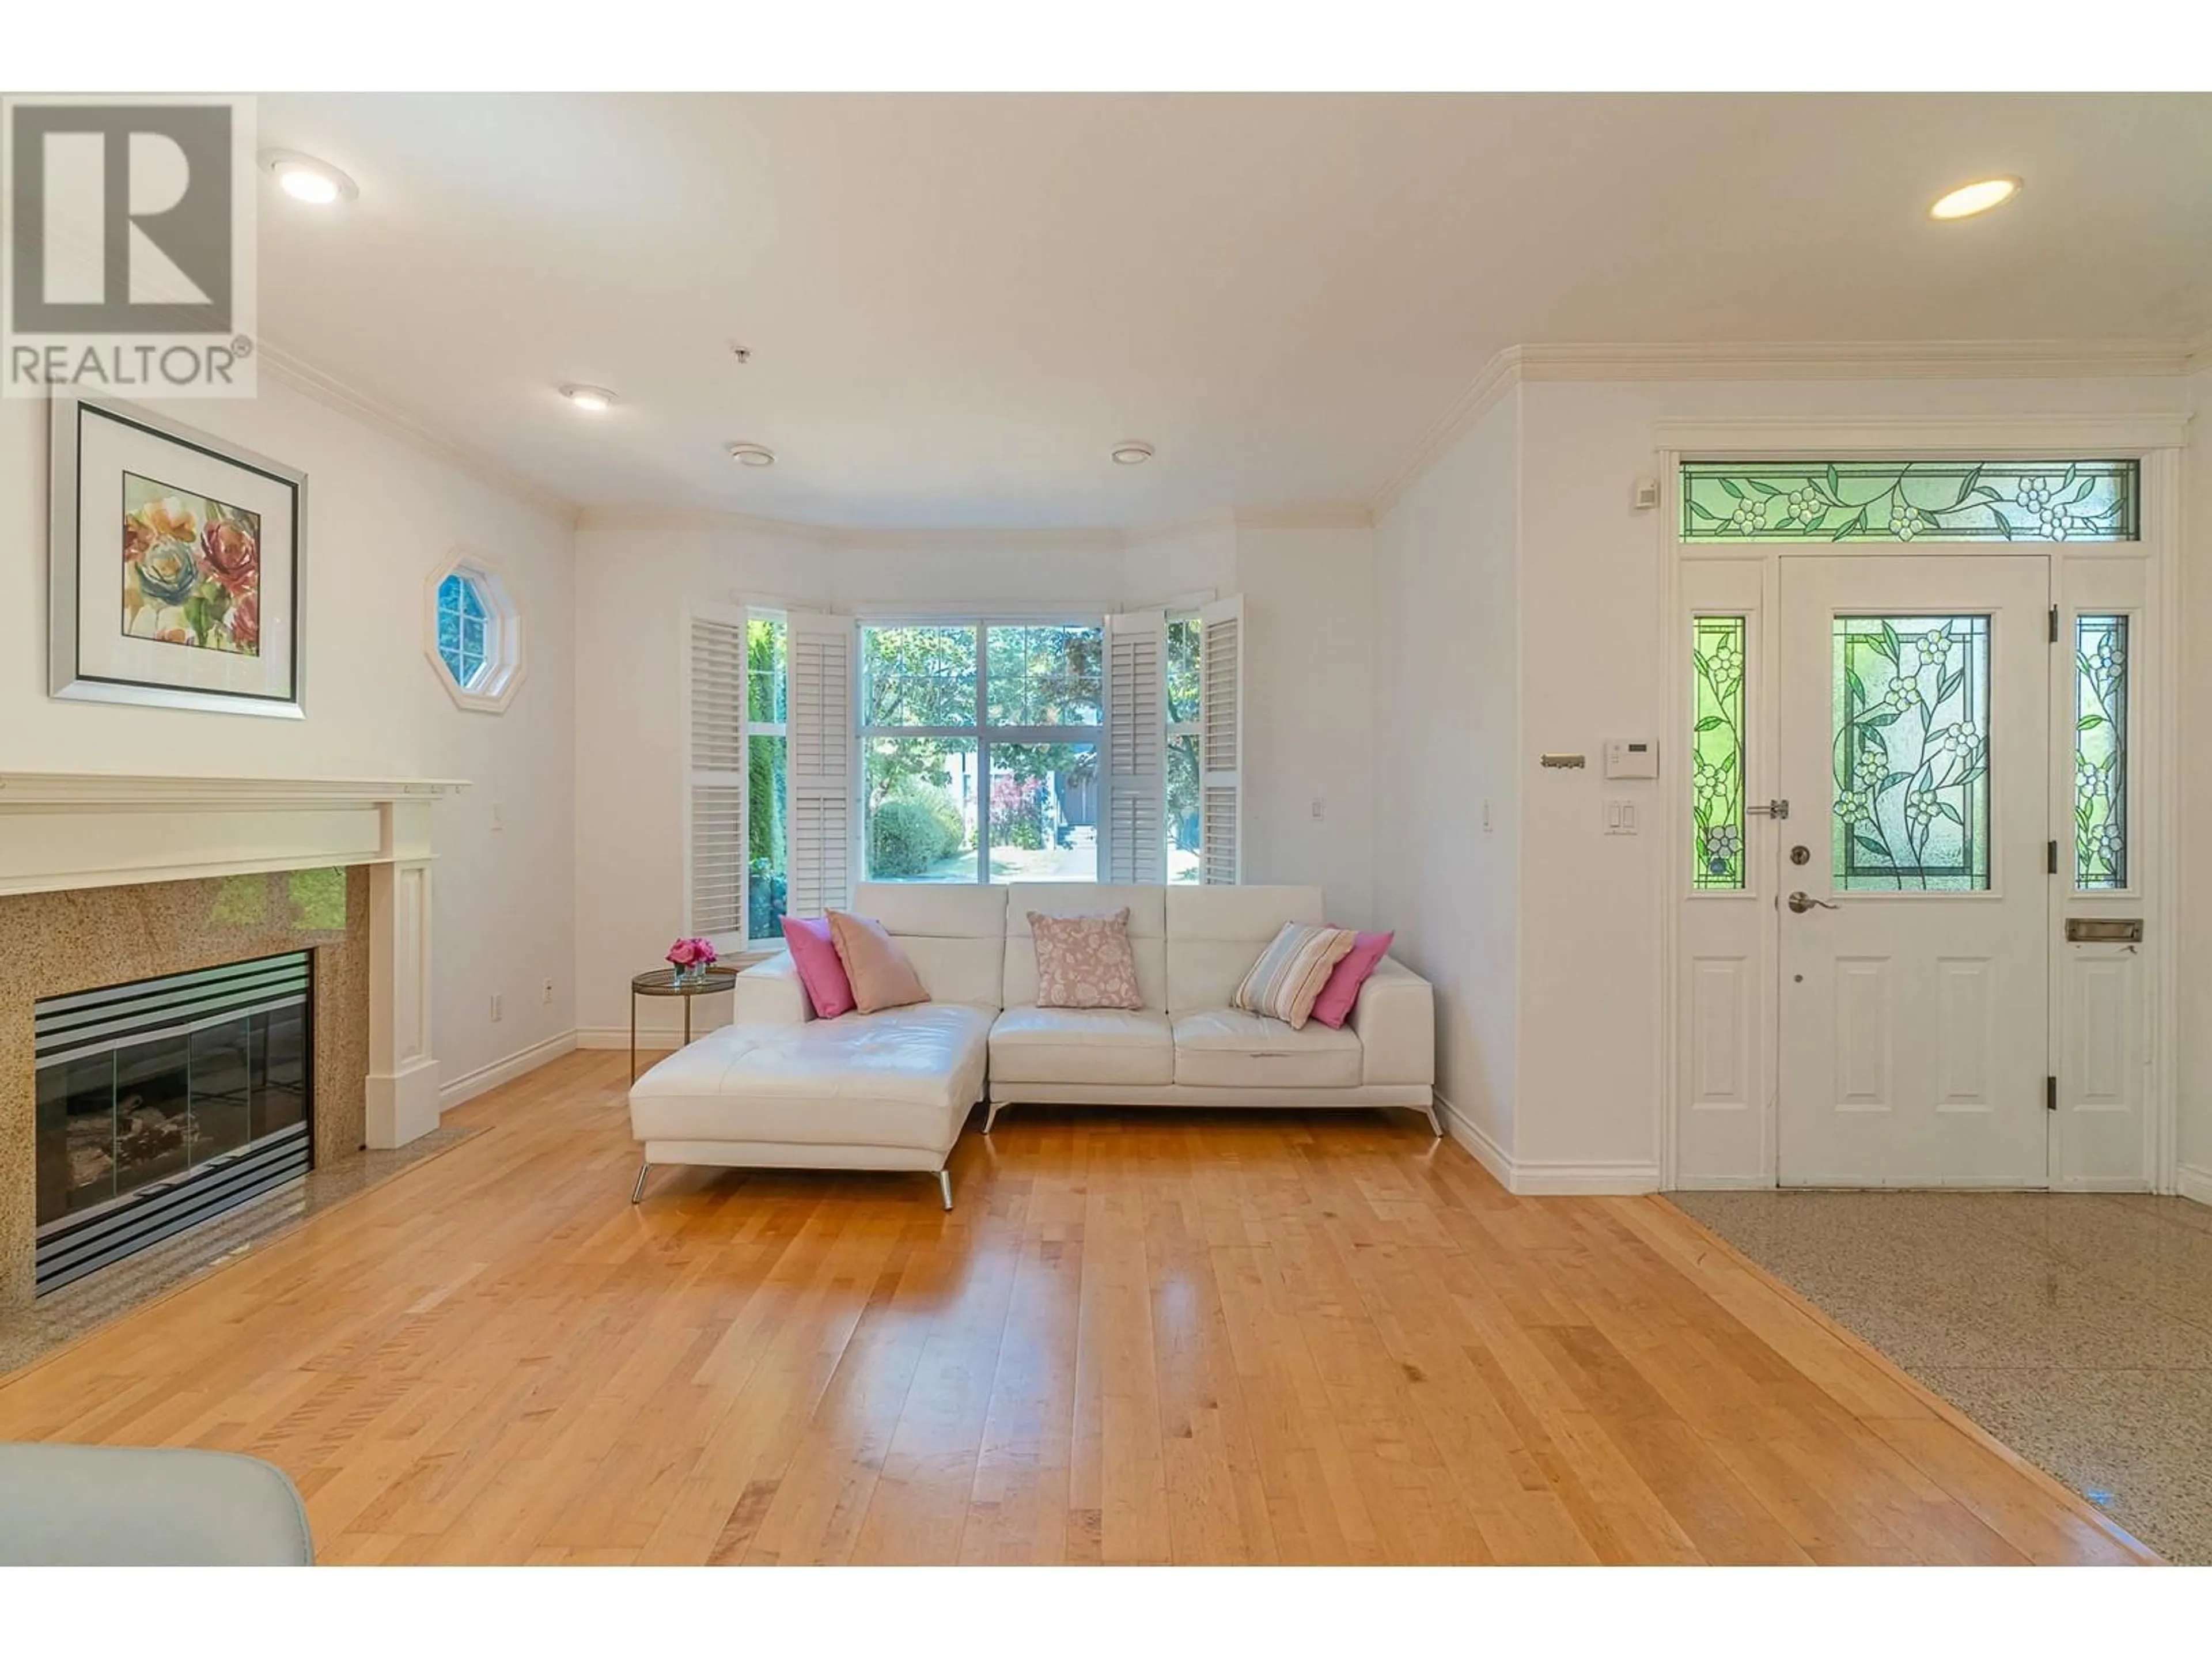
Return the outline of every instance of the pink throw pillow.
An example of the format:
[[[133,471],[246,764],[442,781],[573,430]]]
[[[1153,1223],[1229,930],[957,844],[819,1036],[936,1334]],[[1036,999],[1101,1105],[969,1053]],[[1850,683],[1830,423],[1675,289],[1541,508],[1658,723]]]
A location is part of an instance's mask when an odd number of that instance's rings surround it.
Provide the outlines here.
[[[802,918],[785,916],[784,935],[807,1000],[817,1018],[832,1018],[854,1010],[857,1005],[850,981],[837,953],[828,918]]]
[[[1395,933],[1360,932],[1352,950],[1338,962],[1311,1008],[1310,1018],[1332,1028],[1341,1029],[1354,1006],[1361,987],[1389,951]]]
[[[860,1012],[865,1014],[927,1001],[928,994],[902,951],[878,921],[834,909],[828,915],[832,939]]]

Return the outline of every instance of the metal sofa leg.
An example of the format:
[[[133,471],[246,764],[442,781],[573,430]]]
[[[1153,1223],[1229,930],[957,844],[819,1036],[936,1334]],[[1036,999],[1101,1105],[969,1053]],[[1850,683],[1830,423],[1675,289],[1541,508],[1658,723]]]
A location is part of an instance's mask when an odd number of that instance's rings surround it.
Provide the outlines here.
[[[1442,1139],[1445,1133],[1433,1099],[1422,1108],[1428,1118],[1433,1138]]]
[[[953,1208],[952,1188],[948,1168],[940,1168],[937,1174],[941,1193],[943,1208],[948,1212]]]
[[[982,1132],[988,1135],[991,1133],[996,1118],[1002,1108],[1000,1103],[992,1102],[987,1104],[987,1115]]]
[[[641,1204],[642,1197],[652,1165],[648,1161],[641,1163],[633,1189],[630,1200],[634,1206]]]

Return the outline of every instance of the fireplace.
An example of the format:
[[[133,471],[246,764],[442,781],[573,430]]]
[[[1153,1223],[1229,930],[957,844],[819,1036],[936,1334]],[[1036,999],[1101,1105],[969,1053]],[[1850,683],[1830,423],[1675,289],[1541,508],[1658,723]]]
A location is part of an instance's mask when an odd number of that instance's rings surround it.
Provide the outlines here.
[[[313,954],[303,950],[40,1000],[34,1005],[36,1227],[35,1290],[40,1296],[305,1174],[313,1161]]]

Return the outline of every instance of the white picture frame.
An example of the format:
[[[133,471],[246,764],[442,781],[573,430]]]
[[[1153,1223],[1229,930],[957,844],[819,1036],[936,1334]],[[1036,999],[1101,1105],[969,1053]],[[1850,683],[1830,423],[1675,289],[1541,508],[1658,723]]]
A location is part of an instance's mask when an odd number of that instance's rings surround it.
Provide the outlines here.
[[[50,578],[50,693],[56,698],[294,719],[305,717],[304,584],[307,473],[121,400],[58,396],[52,399]]]

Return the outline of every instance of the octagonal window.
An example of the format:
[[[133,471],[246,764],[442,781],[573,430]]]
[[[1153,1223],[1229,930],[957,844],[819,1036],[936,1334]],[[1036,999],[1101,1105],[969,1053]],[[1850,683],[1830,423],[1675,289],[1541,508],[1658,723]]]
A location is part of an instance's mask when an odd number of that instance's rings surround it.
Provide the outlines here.
[[[449,693],[461,707],[489,713],[503,710],[520,680],[522,668],[522,627],[520,615],[497,570],[480,559],[467,556],[451,560],[433,577],[429,591],[429,655]]]

